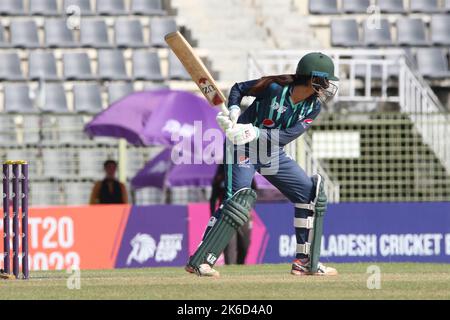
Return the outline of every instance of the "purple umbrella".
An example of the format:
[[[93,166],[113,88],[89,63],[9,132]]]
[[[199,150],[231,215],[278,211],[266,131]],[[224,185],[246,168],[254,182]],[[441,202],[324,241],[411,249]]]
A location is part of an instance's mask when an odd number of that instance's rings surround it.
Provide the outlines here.
[[[146,164],[146,166],[138,172],[131,182],[132,187],[136,189],[153,186],[159,188],[179,186],[191,186],[202,187],[211,185],[212,180],[216,171],[217,165],[204,163],[198,164],[175,164],[173,161],[173,153],[171,148],[167,148]]]
[[[146,166],[138,172],[131,182],[134,189],[138,189],[146,187],[155,187],[160,188],[178,186],[192,186],[201,187],[210,186],[217,169],[217,164],[210,164],[206,163],[196,164],[175,164],[172,160],[177,153],[172,150],[174,149],[167,148],[146,164]],[[255,179],[258,189],[274,189],[274,187],[262,176],[256,172]],[[223,156],[218,154],[216,159],[219,159]]]
[[[175,138],[184,137],[201,138],[205,130],[219,128],[215,120],[218,110],[212,108],[205,99],[191,93],[177,90],[162,89],[152,91],[136,92],[113,104],[94,118],[84,129],[89,136],[101,136],[123,138],[133,145],[162,145],[171,146],[179,142]]]

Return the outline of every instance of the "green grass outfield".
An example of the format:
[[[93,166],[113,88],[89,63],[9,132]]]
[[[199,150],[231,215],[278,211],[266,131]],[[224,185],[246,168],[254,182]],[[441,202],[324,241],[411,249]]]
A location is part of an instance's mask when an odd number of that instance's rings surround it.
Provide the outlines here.
[[[81,289],[70,290],[67,286],[67,280],[70,275],[65,272],[33,272],[30,280],[0,280],[0,299],[450,299],[450,265],[436,264],[377,264],[381,269],[381,290],[371,290],[367,289],[367,280],[370,275],[366,273],[369,264],[335,264],[341,274],[336,277],[294,277],[289,274],[290,265],[231,266],[218,268],[222,275],[220,278],[202,278],[188,274],[181,268],[126,269],[102,271],[81,271]]]

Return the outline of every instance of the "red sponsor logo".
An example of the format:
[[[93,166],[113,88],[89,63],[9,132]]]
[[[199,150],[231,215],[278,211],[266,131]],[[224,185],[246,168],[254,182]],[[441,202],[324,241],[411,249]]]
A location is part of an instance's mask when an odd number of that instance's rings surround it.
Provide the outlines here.
[[[273,120],[269,119],[265,119],[265,121],[264,119],[262,123],[265,127],[269,128],[273,128],[275,126],[275,122]]]
[[[239,160],[238,163],[241,164],[248,164],[250,163],[250,159],[248,157],[244,156],[239,156]]]
[[[313,121],[313,119],[306,119],[305,118],[304,123],[309,124],[311,124]]]

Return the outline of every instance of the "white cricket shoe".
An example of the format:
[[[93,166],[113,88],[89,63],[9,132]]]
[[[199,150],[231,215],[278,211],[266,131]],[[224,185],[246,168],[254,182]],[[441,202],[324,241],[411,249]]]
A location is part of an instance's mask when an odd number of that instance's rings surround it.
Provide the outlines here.
[[[219,277],[220,275],[220,273],[214,269],[208,264],[201,264],[196,272],[197,275],[203,277]]]
[[[313,275],[322,276],[334,276],[338,275],[338,273],[336,269],[331,267],[328,267],[321,263],[318,264],[318,268],[317,272],[314,273],[310,272],[310,270],[309,261],[307,260],[295,259],[292,265],[291,273],[292,275],[301,276],[309,276]]]

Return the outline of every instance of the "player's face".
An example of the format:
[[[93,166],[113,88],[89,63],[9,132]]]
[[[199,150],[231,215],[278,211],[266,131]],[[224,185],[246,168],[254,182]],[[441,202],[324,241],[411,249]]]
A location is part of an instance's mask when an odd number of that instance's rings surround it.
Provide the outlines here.
[[[329,102],[336,95],[338,88],[336,84],[331,81],[325,78],[319,77],[313,77],[311,80],[311,84],[314,90],[318,95],[319,99],[325,104]]]

